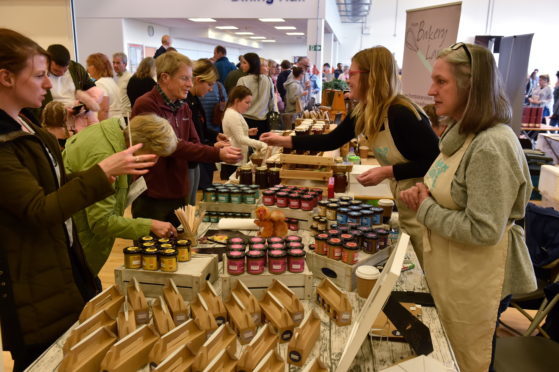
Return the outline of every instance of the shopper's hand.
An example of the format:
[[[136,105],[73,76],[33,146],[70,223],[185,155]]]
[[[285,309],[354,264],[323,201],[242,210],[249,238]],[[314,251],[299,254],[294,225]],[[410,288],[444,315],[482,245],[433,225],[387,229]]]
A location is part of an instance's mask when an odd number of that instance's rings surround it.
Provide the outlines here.
[[[292,141],[291,136],[282,136],[278,134],[270,132],[265,132],[267,133],[263,133],[260,137],[260,141],[264,142],[271,146],[280,146],[286,148],[292,148]]]
[[[98,164],[105,173],[110,182],[114,182],[117,176],[125,174],[136,175],[142,175],[150,171],[144,168],[152,167],[157,161],[157,155],[152,154],[134,155],[135,152],[142,148],[143,145],[141,143],[130,147],[123,151],[114,154],[99,162]]]
[[[393,173],[392,166],[383,166],[379,167],[376,167],[368,170],[362,173],[358,176],[356,178],[357,181],[364,186],[373,186],[377,185],[385,179],[393,177]]]
[[[430,196],[429,190],[425,184],[421,183],[417,183],[416,185],[404,191],[400,192],[400,197],[403,202],[412,210],[417,211],[419,207],[424,200]]]
[[[219,156],[221,161],[231,164],[234,164],[242,160],[242,153],[240,149],[235,147],[229,146],[226,147],[222,148],[221,147]]]
[[[248,135],[250,136],[254,136],[257,135],[258,129],[259,128],[250,128],[248,131]]]
[[[307,91],[305,91],[301,93],[301,96],[305,96],[309,94],[309,92]]]
[[[218,133],[217,136],[217,141],[229,141],[229,138],[223,133]]]
[[[228,141],[219,141],[215,143],[214,144],[213,146],[220,149],[224,147],[231,146],[231,143]]]
[[[175,228],[171,223],[157,220],[152,220],[151,223],[150,231],[154,233],[157,237],[166,238],[173,236],[177,236],[177,232]]]

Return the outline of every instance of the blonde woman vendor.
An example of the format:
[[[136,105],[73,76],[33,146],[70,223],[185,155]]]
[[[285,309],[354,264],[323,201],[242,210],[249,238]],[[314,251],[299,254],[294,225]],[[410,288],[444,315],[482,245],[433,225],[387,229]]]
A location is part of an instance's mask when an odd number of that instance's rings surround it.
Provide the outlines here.
[[[221,179],[228,179],[235,171],[238,166],[248,162],[248,149],[251,147],[259,151],[263,151],[267,149],[267,144],[257,140],[251,139],[249,135],[256,135],[258,128],[249,128],[243,115],[250,107],[252,100],[252,93],[250,89],[244,86],[237,86],[230,92],[228,100],[228,108],[226,109],[222,123],[223,127],[223,133],[229,138],[231,145],[241,149],[242,153],[242,160],[235,165],[222,164],[221,173]]]
[[[399,193],[421,181],[427,170],[438,154],[437,137],[432,130],[428,119],[421,109],[408,98],[402,94],[396,61],[390,51],[384,47],[379,46],[360,51],[353,57],[349,75],[350,97],[359,102],[355,110],[331,133],[324,135],[300,136],[282,136],[271,133],[264,134],[260,139],[268,144],[298,149],[317,150],[332,150],[340,147],[356,136],[365,136],[381,166],[362,173],[357,179],[364,186],[375,186],[386,179],[390,180],[391,189],[398,208],[400,225],[411,237],[413,246],[418,257],[421,261],[421,227],[416,220],[415,212],[400,201]]]
[[[492,355],[495,329],[501,300],[513,293],[525,293],[536,289],[536,283],[522,228],[513,222],[523,218],[532,188],[528,166],[517,137],[507,124],[511,119],[511,107],[502,88],[499,74],[491,52],[481,46],[459,43],[441,51],[434,65],[429,95],[433,96],[437,115],[452,119],[440,142],[441,153],[425,176],[425,181],[401,193],[401,198],[413,209],[417,209],[417,220],[425,226],[424,243],[424,267],[430,289],[461,371],[472,372],[492,370]]]

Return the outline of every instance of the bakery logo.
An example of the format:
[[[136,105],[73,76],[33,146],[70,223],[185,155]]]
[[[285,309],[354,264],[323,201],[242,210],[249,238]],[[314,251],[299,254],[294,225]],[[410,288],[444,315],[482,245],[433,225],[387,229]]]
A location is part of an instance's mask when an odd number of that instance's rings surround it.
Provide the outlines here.
[[[264,2],[269,5],[272,5],[274,2],[275,1],[279,3],[280,2],[286,3],[301,2],[305,2],[305,0],[230,0],[233,2]]]

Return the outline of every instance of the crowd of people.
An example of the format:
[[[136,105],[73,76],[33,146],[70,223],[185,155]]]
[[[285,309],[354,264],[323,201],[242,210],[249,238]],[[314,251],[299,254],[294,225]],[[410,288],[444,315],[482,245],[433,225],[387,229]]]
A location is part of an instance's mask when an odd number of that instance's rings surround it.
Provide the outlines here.
[[[556,81],[553,90],[550,85],[550,76],[547,74],[542,74],[538,75],[539,70],[535,68],[529,76],[528,76],[525,88],[525,107],[539,107],[543,108],[542,119],[542,123],[554,126],[559,127],[559,71],[556,72]]]
[[[522,218],[532,187],[527,165],[517,138],[509,127],[511,107],[503,91],[493,54],[481,46],[459,43],[442,50],[435,61],[428,93],[436,102],[425,110],[402,92],[398,67],[392,53],[381,45],[355,53],[349,66],[323,67],[325,78],[343,78],[349,83],[349,98],[357,102],[355,109],[330,134],[307,136],[282,136],[271,132],[267,116],[281,107],[288,113],[309,106],[320,89],[308,57],[300,57],[293,66],[287,60],[278,64],[250,52],[240,57],[238,69],[228,58],[225,47],[216,47],[212,58],[193,61],[172,48],[172,39],[166,34],[155,56],[143,59],[134,75],[126,72],[127,56],[117,51],[111,60],[99,52],[87,57],[86,68],[71,60],[67,48],[54,44],[45,50],[27,37],[7,29],[0,29],[0,176],[5,180],[0,187],[0,231],[4,241],[0,250],[0,291],[0,310],[4,347],[12,352],[16,371],[21,371],[75,322],[84,304],[102,289],[96,276],[106,260],[116,237],[135,239],[150,233],[162,238],[175,235],[179,223],[173,210],[196,201],[196,189],[212,182],[216,163],[222,163],[221,176],[227,179],[238,166],[247,162],[250,148],[261,151],[270,146],[311,150],[332,150],[357,137],[368,143],[380,164],[356,177],[364,187],[388,180],[398,208],[401,229],[411,236],[413,247],[421,261],[449,340],[462,371],[492,370],[495,324],[511,295],[535,289],[535,280],[521,228],[513,223]],[[131,203],[132,218],[123,217],[130,188],[143,190]],[[535,88],[528,98],[530,104],[542,104],[544,95]]]

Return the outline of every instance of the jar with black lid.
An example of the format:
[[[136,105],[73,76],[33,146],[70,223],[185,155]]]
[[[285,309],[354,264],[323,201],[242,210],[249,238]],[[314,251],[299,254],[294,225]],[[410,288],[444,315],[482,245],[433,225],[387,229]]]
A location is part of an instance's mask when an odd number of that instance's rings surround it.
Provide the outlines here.
[[[336,203],[329,203],[327,206],[326,214],[326,218],[331,221],[335,221],[337,216],[336,211],[337,213],[338,204]]]
[[[301,205],[300,195],[296,193],[292,193],[288,195],[289,204],[289,208],[292,209],[300,209]]]
[[[203,192],[203,197],[204,201],[209,202],[216,202],[217,200],[217,198],[216,189],[212,187],[208,187],[210,188],[206,188]]]
[[[281,183],[280,174],[280,169],[275,167],[267,170],[267,176],[268,186],[274,186]]]
[[[267,168],[266,166],[256,167],[255,184],[257,184],[258,185],[260,189],[266,189],[269,185],[268,186]]]

